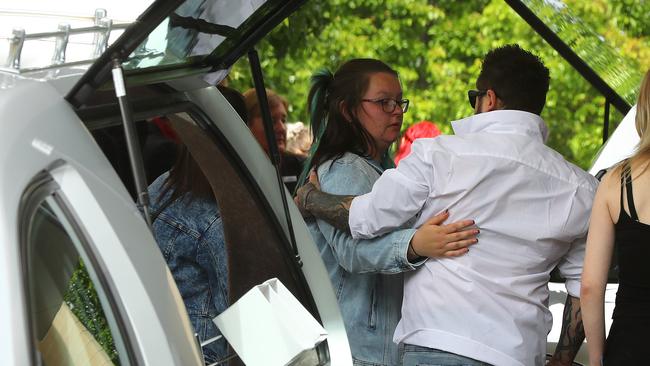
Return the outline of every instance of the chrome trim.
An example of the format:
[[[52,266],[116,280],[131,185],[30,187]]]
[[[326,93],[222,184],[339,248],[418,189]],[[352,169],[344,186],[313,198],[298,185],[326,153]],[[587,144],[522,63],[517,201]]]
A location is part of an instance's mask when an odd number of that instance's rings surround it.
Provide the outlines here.
[[[52,64],[57,65],[63,64],[65,61],[65,55],[69,38],[71,28],[69,24],[59,24],[58,29],[61,34],[56,37],[56,41],[54,53],[52,57]]]
[[[25,36],[25,29],[14,29],[12,33],[12,38],[9,39],[10,43],[10,48],[8,56],[5,65],[7,67],[18,69],[20,66],[20,60],[22,49],[24,44]]]
[[[94,62],[108,47],[108,41],[113,30],[122,30],[127,28],[133,23],[124,23],[126,22],[114,23],[112,19],[107,18],[107,11],[104,9],[96,9],[93,17],[66,17],[69,18],[93,20],[95,25],[89,27],[73,28],[67,23],[60,23],[57,31],[32,33],[26,33],[24,29],[20,28],[13,29],[12,36],[7,38],[0,38],[10,42],[10,49],[6,60],[3,66],[0,70],[16,73],[45,70],[55,67],[66,66],[80,65]],[[26,68],[21,68],[20,64],[21,60],[21,55],[25,41],[30,40],[46,39],[49,38],[54,38],[56,43],[54,52],[51,60],[51,64],[40,67]],[[91,59],[66,63],[66,51],[70,35],[86,34],[89,33],[94,33],[93,43],[94,47]],[[15,14],[38,15],[44,16],[49,14],[25,12],[14,12]],[[139,53],[144,53],[147,49],[140,49]]]

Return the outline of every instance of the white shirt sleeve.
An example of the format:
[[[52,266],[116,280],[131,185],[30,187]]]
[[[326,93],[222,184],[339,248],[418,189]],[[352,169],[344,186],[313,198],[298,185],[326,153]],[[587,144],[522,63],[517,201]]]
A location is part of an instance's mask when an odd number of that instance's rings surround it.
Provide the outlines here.
[[[565,279],[565,286],[569,295],[576,298],[580,298],[581,275],[583,267],[585,253],[586,239],[586,235],[585,237],[578,239],[572,243],[570,248],[558,265],[561,276]]]
[[[565,280],[565,284],[568,294],[579,299],[580,295],[581,276],[583,268],[587,235],[590,215],[594,196],[597,185],[595,178],[590,177],[593,190],[589,190],[583,189],[578,191],[572,200],[570,213],[564,221],[569,226],[565,230],[573,229],[577,238],[572,241],[570,248],[558,265],[561,275]]]
[[[433,170],[430,157],[429,149],[427,145],[432,143],[432,139],[418,139],[412,146],[411,154],[401,161],[398,168],[385,171],[375,183],[371,192],[355,198],[350,206],[349,224],[352,235],[355,239],[370,239],[397,229],[419,212],[429,196]]]

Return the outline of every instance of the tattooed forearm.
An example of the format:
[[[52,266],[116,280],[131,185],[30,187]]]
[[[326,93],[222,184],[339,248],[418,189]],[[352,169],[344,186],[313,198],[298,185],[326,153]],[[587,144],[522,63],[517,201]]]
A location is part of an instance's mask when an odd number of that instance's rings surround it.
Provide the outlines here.
[[[354,196],[334,195],[325,193],[319,190],[311,183],[307,183],[302,190],[298,191],[299,198],[305,209],[314,216],[327,222],[339,230],[346,232],[350,232],[348,223],[350,206]]]
[[[562,327],[560,336],[552,361],[559,362],[556,364],[565,364],[570,365],[580,348],[585,337],[581,312],[580,302],[579,298],[576,298],[569,295],[566,301],[564,310]]]

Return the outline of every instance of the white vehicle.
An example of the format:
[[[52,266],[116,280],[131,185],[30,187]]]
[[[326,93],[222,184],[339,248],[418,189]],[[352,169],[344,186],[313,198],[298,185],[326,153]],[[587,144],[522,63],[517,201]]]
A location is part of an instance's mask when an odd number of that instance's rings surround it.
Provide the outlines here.
[[[133,23],[108,47],[113,22],[100,16],[96,24],[80,28],[64,27],[50,34],[15,33],[10,42],[9,61],[0,73],[0,111],[3,136],[0,145],[0,162],[5,179],[0,182],[0,236],[0,321],[4,330],[0,336],[0,365],[203,365],[201,349],[191,329],[185,306],[143,215],[147,207],[134,202],[148,183],[143,173],[142,151],[147,152],[145,133],[153,117],[165,117],[199,162],[218,197],[228,246],[229,292],[231,305],[254,286],[277,277],[328,334],[286,361],[296,364],[323,365],[351,365],[350,350],[334,293],[321,258],[301,217],[276,174],[276,170],[241,119],[217,89],[203,81],[205,73],[227,69],[299,6],[303,1],[270,0],[242,1],[223,0],[203,1],[157,0]],[[242,339],[229,338],[241,359],[264,352],[264,345],[251,336],[266,331],[269,344],[282,344],[285,329],[243,326],[230,323],[223,327],[241,335]],[[20,63],[31,39],[47,38],[56,45],[55,57],[45,64]],[[71,35],[84,35],[95,42],[86,56],[66,57],[67,46],[74,44]],[[93,64],[89,61],[98,47],[102,52]],[[299,330],[306,323],[282,325]]]

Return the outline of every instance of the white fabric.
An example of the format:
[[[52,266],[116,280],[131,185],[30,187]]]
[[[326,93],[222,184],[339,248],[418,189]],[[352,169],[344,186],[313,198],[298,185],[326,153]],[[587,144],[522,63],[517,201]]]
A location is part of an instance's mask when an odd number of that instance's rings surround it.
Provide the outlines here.
[[[401,161],[398,168],[386,171],[374,185],[372,192],[354,199],[350,212],[350,228],[355,238],[370,238],[392,230],[417,214],[417,228],[435,214],[450,209],[449,222],[467,218],[474,219],[481,231],[478,242],[466,255],[451,259],[430,260],[419,270],[406,274],[402,316],[393,341],[440,349],[497,365],[543,365],[546,335],[551,330],[552,316],[547,307],[549,273],[558,263],[570,295],[578,297],[588,222],[597,181],[581,169],[567,162],[557,153],[543,144],[547,134],[546,124],[539,116],[521,111],[493,111],[452,122],[456,135],[416,140],[408,157]]]

